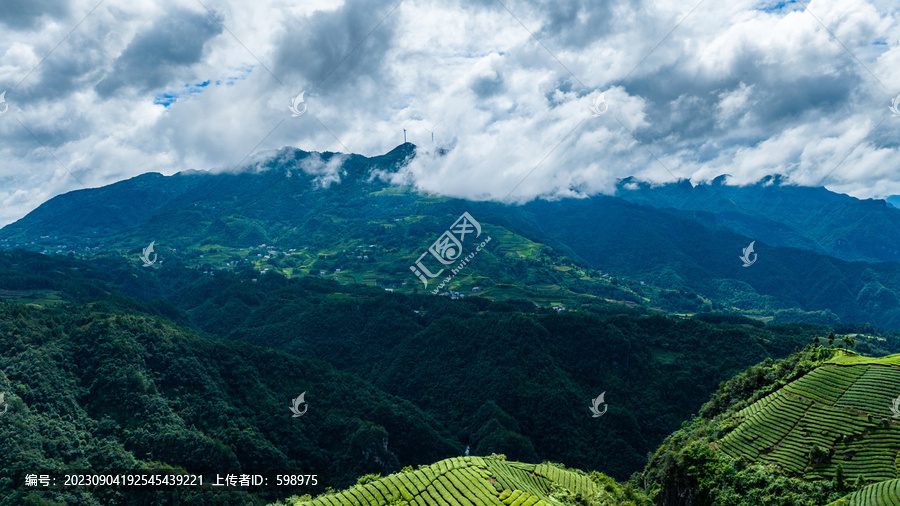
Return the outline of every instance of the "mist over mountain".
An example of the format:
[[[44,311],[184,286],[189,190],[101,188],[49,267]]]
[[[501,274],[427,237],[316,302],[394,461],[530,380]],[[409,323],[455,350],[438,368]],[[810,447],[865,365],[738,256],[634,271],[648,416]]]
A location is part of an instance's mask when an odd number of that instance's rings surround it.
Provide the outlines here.
[[[156,173],[148,173],[96,189],[78,190],[54,197],[21,219],[3,228],[3,241],[8,248],[37,239],[41,243],[53,243],[39,240],[44,235],[67,242],[70,250],[87,244],[92,247],[109,242],[111,238],[140,232],[172,237],[180,226],[199,218],[199,223],[214,223],[227,228],[228,216],[233,213],[264,219],[269,214],[278,219],[301,217],[310,212],[316,199],[326,195],[330,203],[337,204],[343,195],[355,188],[368,188],[367,179],[378,175],[375,170],[389,173],[415,151],[411,144],[399,146],[386,155],[370,158],[355,155],[347,156],[334,153],[311,153],[293,148],[285,148],[259,165],[243,166],[241,171],[218,173],[187,171],[166,177]],[[184,231],[197,237],[209,231],[193,226]],[[248,237],[246,241],[236,238],[230,238],[235,245],[259,244]],[[331,188],[334,183],[334,192],[314,191]],[[376,179],[370,185],[385,184]]]
[[[168,177],[150,173],[102,188],[76,191],[53,198],[24,218],[0,230],[0,247],[92,256],[138,252],[152,240],[168,259],[220,268],[227,263],[308,273],[341,268],[342,276],[411,292],[419,283],[407,272],[417,256],[459,215],[466,211],[509,242],[497,241],[490,255],[470,265],[465,285],[496,284],[514,268],[518,273],[536,269],[542,272],[513,284],[534,289],[562,283],[568,294],[621,292],[615,298],[655,307],[672,307],[672,297],[683,299],[681,309],[733,311],[769,321],[864,322],[889,328],[900,328],[900,272],[895,244],[900,242],[900,211],[879,200],[860,200],[819,188],[796,187],[775,176],[748,186],[726,186],[724,175],[708,185],[691,186],[688,182],[657,186],[624,179],[616,197],[600,195],[584,199],[538,200],[519,205],[467,201],[426,194],[389,183],[416,154],[416,146],[404,143],[385,155],[370,158],[284,148],[274,156],[233,173],[185,172]],[[566,261],[595,271],[595,281],[567,276]],[[524,257],[504,252],[510,242],[541,245]],[[759,261],[745,267],[739,256],[751,242]],[[346,248],[377,247],[374,255],[349,255]],[[602,278],[603,274],[627,277],[628,289]],[[278,267],[269,251],[280,251],[285,264]]]

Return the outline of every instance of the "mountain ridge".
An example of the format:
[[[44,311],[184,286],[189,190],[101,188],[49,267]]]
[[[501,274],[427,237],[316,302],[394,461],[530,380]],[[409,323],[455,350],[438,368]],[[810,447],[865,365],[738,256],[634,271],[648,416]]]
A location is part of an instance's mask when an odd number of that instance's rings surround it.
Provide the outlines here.
[[[847,223],[859,221],[858,232],[869,238],[873,220],[856,220],[870,213],[900,223],[900,210],[816,189],[791,187],[776,175],[752,187],[728,187],[721,176],[710,185],[693,187],[687,180],[653,189],[640,185],[625,196],[531,202],[517,206],[460,200],[420,193],[407,186],[393,186],[375,175],[397,170],[415,154],[416,146],[406,143],[379,157],[312,153],[288,147],[244,172],[166,176],[144,175],[97,190],[83,190],[56,197],[17,222],[0,229],[0,248],[24,247],[48,253],[71,253],[86,257],[140,253],[152,240],[161,258],[201,266],[205,270],[253,266],[259,273],[274,269],[286,275],[317,273],[407,292],[421,288],[408,268],[463,211],[478,218],[496,241],[452,281],[451,291],[480,287],[488,297],[534,297],[540,306],[570,306],[585,295],[687,314],[712,310],[740,313],[767,321],[863,322],[900,329],[900,263],[889,261],[844,260],[821,251],[821,230],[857,230]],[[845,203],[825,214],[813,235],[798,233],[795,224],[770,216],[786,206],[810,207],[798,200],[811,191],[813,208],[820,201]],[[755,190],[778,204],[773,212],[757,201],[751,212],[734,213],[735,204],[723,204],[731,195],[749,202]],[[676,203],[710,192],[720,192],[700,209],[662,208],[666,200]],[[760,261],[745,269],[737,256],[751,241]],[[746,228],[767,228],[775,243],[741,234]],[[881,251],[871,243],[862,250]],[[372,246],[364,255],[351,253]]]
[[[659,185],[652,185],[627,178],[617,184],[616,195],[632,202],[659,207],[691,211],[705,211],[713,214],[718,224],[743,235],[756,238],[775,246],[789,246],[807,249],[849,261],[861,260],[875,262],[900,261],[900,249],[885,246],[895,244],[895,239],[900,239],[900,211],[883,199],[861,199],[833,192],[821,187],[800,186],[791,184],[786,176],[775,174],[748,185],[726,185],[727,175],[720,175],[709,182],[693,185],[687,180]]]

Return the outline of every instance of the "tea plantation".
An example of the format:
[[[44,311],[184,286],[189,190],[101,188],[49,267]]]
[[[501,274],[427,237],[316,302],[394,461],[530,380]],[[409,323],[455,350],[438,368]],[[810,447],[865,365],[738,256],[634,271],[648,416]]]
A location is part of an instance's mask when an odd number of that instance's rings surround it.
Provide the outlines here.
[[[569,470],[555,464],[530,464],[506,461],[501,457],[462,457],[446,459],[428,466],[420,466],[416,471],[408,467],[402,472],[385,477],[371,475],[361,478],[357,485],[341,492],[321,495],[313,499],[308,496],[290,498],[284,504],[292,506],[424,506],[428,505],[443,506],[549,506],[577,498],[594,501],[600,504],[643,506],[652,504],[643,494],[617,484],[613,480],[595,472],[588,474],[578,470]]]
[[[850,480],[860,477],[868,482],[894,479],[898,477],[897,458],[900,451],[900,421],[891,410],[893,399],[900,397],[900,355],[872,358],[855,355],[838,355],[819,367],[738,412],[733,422],[738,426],[717,443],[718,448],[733,458],[740,458],[753,463],[773,464],[789,474],[809,480],[829,479],[839,475]]]
[[[839,500],[832,502],[827,506],[900,506],[900,480],[889,480],[870,485]]]

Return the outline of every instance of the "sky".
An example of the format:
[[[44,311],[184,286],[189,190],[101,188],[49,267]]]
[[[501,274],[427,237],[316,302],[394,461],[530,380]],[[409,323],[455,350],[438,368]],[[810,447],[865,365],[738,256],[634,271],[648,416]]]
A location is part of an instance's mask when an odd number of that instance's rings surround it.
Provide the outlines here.
[[[728,184],[750,184],[769,174],[784,174],[792,184],[817,185],[865,199],[900,194],[900,7],[895,2],[851,0],[793,2],[686,0],[643,1],[551,0],[363,0],[331,1],[143,0],[0,0],[0,171],[0,225],[12,223],[52,197],[70,191],[101,186],[149,172],[246,170],[284,146],[373,156],[386,153],[407,139],[418,146],[418,155],[396,177],[423,190],[454,197],[515,202],[613,192],[616,180],[631,176],[658,184],[688,178],[696,184],[729,173]]]

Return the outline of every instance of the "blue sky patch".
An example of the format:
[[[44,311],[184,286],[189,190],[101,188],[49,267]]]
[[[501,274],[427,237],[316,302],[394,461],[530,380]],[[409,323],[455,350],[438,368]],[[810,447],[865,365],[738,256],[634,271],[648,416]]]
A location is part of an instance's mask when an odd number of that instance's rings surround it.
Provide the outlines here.
[[[771,13],[791,12],[804,9],[796,0],[790,0],[788,1],[778,1],[758,4],[754,9],[760,11]]]
[[[237,81],[246,79],[253,69],[252,64],[238,69],[236,74],[217,79],[215,81],[208,79],[200,83],[190,84],[184,84],[182,89],[175,91],[168,91],[157,94],[154,100],[154,104],[167,107],[176,102],[179,98],[190,95],[202,93],[206,87],[211,85],[216,86],[231,86]]]

